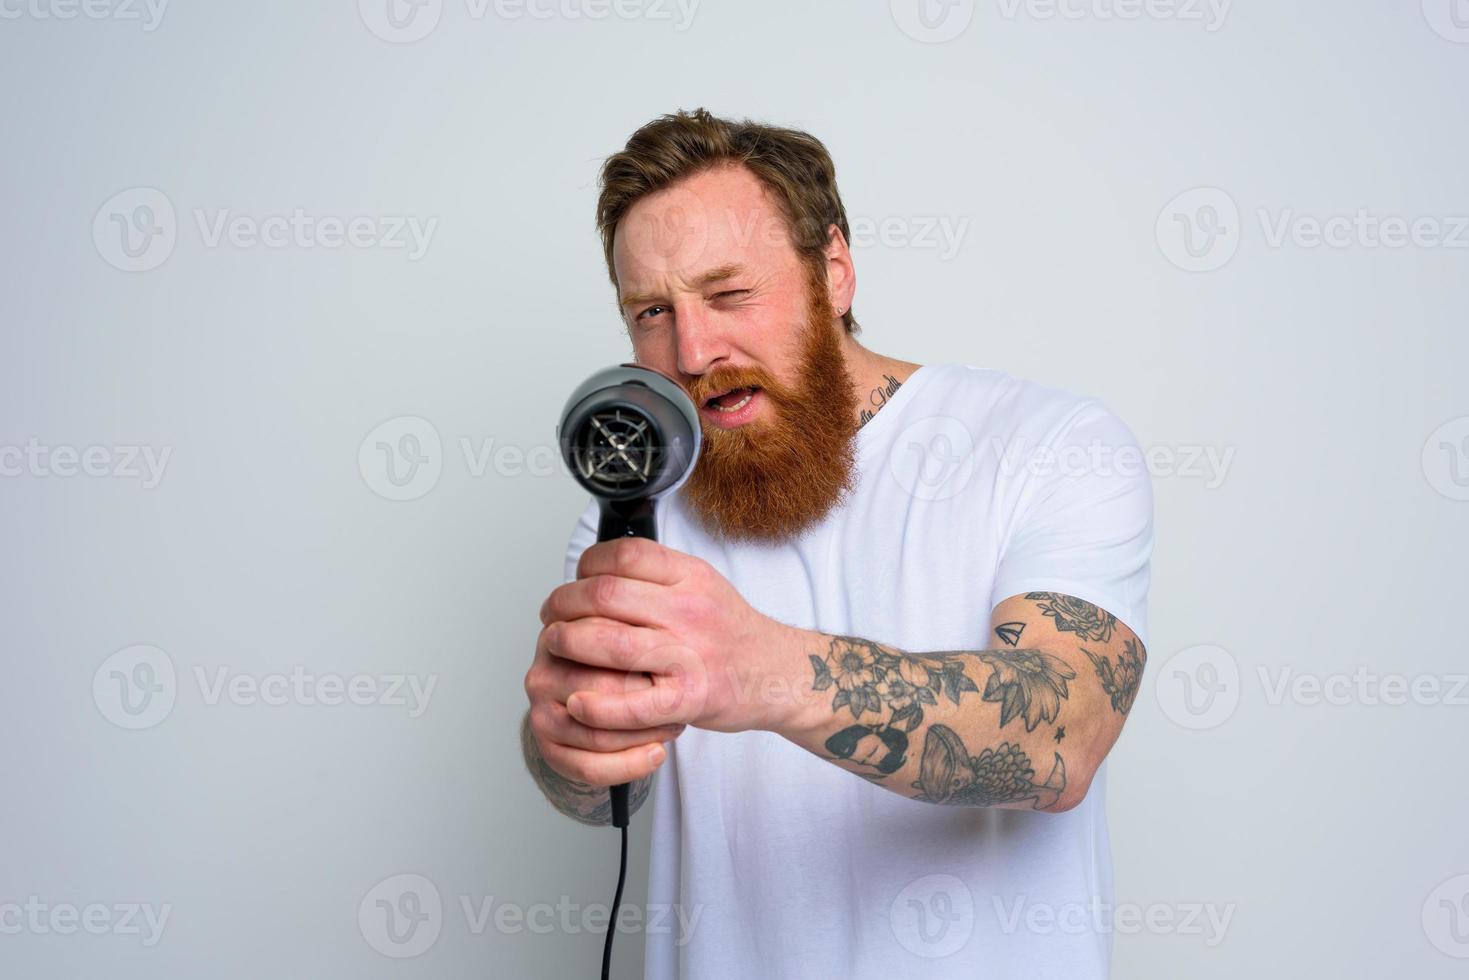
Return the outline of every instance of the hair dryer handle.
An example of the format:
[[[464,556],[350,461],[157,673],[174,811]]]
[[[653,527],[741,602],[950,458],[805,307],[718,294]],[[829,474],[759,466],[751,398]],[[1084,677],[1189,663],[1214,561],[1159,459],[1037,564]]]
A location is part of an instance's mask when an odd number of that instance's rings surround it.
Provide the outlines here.
[[[601,542],[627,537],[640,537],[657,540],[654,502],[646,497],[622,501],[604,499],[600,501],[600,516],[597,541]],[[629,825],[629,804],[630,784],[621,784],[610,787],[612,827],[623,828]]]

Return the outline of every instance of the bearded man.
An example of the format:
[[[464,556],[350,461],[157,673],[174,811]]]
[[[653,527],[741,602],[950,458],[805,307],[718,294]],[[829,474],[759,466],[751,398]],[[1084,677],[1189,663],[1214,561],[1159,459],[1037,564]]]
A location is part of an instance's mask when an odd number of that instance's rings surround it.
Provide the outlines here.
[[[1111,865],[1105,816],[1105,761],[1133,704],[1144,665],[1153,501],[1142,455],[1128,429],[1097,401],[964,363],[919,364],[871,352],[858,341],[849,225],[827,149],[810,134],[696,111],[662,116],[641,128],[603,165],[597,220],[634,360],[679,382],[698,405],[704,446],[692,476],[657,511],[658,540],[595,542],[598,507],[591,501],[569,539],[564,582],[544,601],[521,735],[530,773],[558,811],[588,824],[609,822],[608,786],[630,782],[633,808],[654,797],[649,908],[675,908],[691,930],[647,930],[647,977],[1106,977],[1110,952]]]

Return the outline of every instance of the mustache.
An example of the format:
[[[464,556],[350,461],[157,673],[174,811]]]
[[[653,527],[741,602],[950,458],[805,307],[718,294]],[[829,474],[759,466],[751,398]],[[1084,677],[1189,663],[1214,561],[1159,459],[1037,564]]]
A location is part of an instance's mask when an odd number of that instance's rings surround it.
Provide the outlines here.
[[[687,392],[696,405],[702,405],[711,398],[737,388],[758,387],[772,393],[779,393],[780,385],[773,377],[763,370],[755,368],[728,368],[718,370],[701,376],[688,386]]]

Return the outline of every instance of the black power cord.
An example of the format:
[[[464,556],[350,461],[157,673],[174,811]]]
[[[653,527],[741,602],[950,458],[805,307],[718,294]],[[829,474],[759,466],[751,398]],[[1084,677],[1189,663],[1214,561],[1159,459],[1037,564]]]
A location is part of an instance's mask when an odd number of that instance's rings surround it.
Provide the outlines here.
[[[625,882],[627,867],[629,808],[629,784],[613,785],[609,790],[612,826],[621,830],[620,864],[618,879],[605,938],[601,972],[601,980],[609,980],[612,943]]]
[[[611,952],[619,908],[623,892],[627,867],[628,833],[626,823],[621,828],[620,869],[605,938],[601,971],[601,980],[609,980]]]

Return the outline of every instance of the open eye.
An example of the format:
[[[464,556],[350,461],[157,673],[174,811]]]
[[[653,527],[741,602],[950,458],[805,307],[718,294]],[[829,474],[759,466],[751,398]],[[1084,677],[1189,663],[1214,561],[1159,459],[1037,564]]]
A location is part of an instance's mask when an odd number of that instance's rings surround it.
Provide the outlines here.
[[[659,305],[653,305],[638,314],[635,319],[642,320],[651,316],[657,316],[659,312],[667,310],[669,308]]]

